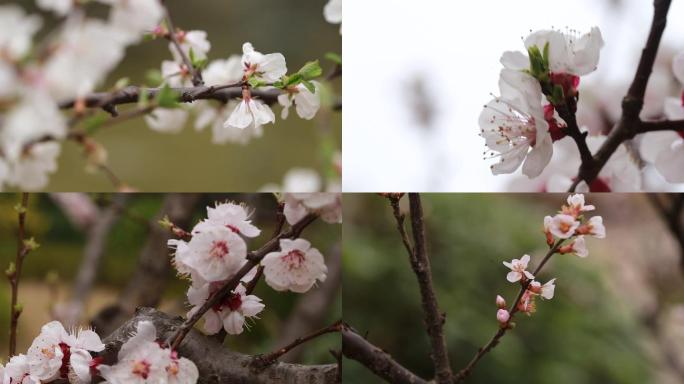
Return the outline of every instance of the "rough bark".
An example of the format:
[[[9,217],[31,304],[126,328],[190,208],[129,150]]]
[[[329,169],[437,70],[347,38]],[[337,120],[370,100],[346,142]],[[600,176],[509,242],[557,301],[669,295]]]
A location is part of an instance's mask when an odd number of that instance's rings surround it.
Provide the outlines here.
[[[337,364],[313,365],[305,365],[281,363],[275,363],[262,369],[255,369],[253,365],[254,357],[231,351],[213,338],[208,337],[193,329],[188,334],[180,345],[178,351],[181,356],[191,359],[197,366],[200,373],[199,384],[229,383],[236,384],[320,384],[336,383]],[[151,321],[156,326],[158,339],[164,340],[170,337],[183,322],[181,317],[173,317],[152,308],[140,308],[135,311],[135,316],[120,327],[104,340],[106,348],[102,355],[108,363],[116,362],[116,356],[121,346],[131,335],[135,330],[138,322],[145,320]]]

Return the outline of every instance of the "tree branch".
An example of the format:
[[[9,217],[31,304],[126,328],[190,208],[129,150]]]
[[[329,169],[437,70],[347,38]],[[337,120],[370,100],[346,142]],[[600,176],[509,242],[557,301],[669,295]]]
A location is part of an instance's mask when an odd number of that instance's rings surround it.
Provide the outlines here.
[[[28,193],[22,193],[20,203],[17,207],[18,213],[17,247],[14,267],[10,266],[6,273],[10,282],[11,288],[10,328],[9,347],[9,357],[15,356],[16,351],[16,344],[18,320],[22,311],[18,301],[18,290],[24,257],[28,254],[29,250],[25,243],[25,228],[26,212],[28,200]]]
[[[476,354],[466,366],[457,373],[454,380],[455,384],[461,382],[470,375],[472,371],[482,357],[492,350],[498,344],[500,339],[505,335],[509,328],[510,327],[501,327],[494,335],[483,347],[479,348]],[[511,305],[509,312],[510,316],[509,321],[510,322],[518,311],[518,305],[529,285],[532,280],[527,280],[523,282],[522,281],[520,290],[515,300]],[[532,274],[535,276],[540,272],[543,267],[558,250],[562,244],[564,240],[560,239],[551,247],[539,265],[535,269]]]
[[[578,174],[569,191],[573,192],[579,183],[584,180],[588,185],[595,179],[612,155],[623,142],[631,139],[638,134],[642,125],[639,115],[643,107],[645,90],[653,68],[660,43],[667,21],[667,17],[672,0],[653,0],[654,12],[651,27],[647,41],[642,53],[632,84],[622,102],[622,115],[617,125],[609,135],[603,144],[590,161],[583,159]]]
[[[218,341],[191,329],[178,348],[179,355],[191,359],[196,365],[199,371],[199,384],[231,383],[236,384],[298,384],[302,383],[313,384],[330,384],[335,383],[337,372],[337,364],[313,365],[304,365],[280,363],[273,364],[261,370],[255,370],[252,365],[254,357],[231,351]],[[130,338],[135,331],[139,321],[151,321],[156,328],[158,340],[165,340],[173,336],[178,328],[182,328],[182,318],[173,317],[152,308],[140,308],[136,310],[135,316],[102,341],[107,345],[102,354],[105,364],[112,364],[116,362],[118,352],[122,344]]]
[[[345,357],[355,360],[363,365],[376,375],[390,383],[399,384],[427,384],[429,383],[398,363],[387,353],[369,342],[346,324],[342,328],[342,350]]]
[[[660,131],[684,131],[684,120],[667,120],[663,121],[652,121],[642,122],[637,129],[637,134]]]
[[[247,257],[247,263],[229,280],[220,287],[199,309],[178,328],[177,332],[167,339],[167,343],[173,350],[179,346],[183,339],[208,310],[221,301],[227,295],[237,287],[243,277],[265,257],[265,255],[278,249],[280,245],[280,239],[289,238],[295,238],[299,236],[303,230],[315,220],[317,216],[313,214],[309,214],[295,224],[289,229],[270,239],[267,243],[257,250],[249,253]]]
[[[146,92],[149,100],[153,100],[162,88],[143,88],[136,86],[128,86],[112,92],[93,93],[85,96],[77,100],[71,100],[60,103],[59,106],[62,109],[69,109],[74,107],[77,102],[82,102],[87,108],[102,108],[111,107],[124,104],[138,103],[141,93]],[[199,100],[216,100],[224,103],[232,99],[242,97],[242,84],[233,84],[224,86],[208,86],[178,87],[170,88],[179,95],[179,102],[190,103]],[[276,102],[278,96],[281,92],[279,89],[272,88],[268,89],[251,89],[252,96],[262,99],[266,104],[272,104]]]
[[[419,194],[409,193],[412,232],[415,246],[411,263],[419,285],[426,329],[429,336],[432,349],[431,357],[435,368],[435,379],[437,383],[451,383],[453,375],[450,365],[443,329],[446,315],[440,311],[433,285],[430,263],[427,253],[422,205]]]
[[[341,321],[338,321],[330,325],[315,331],[305,336],[299,337],[290,343],[268,354],[255,356],[255,365],[261,369],[262,368],[272,364],[291,350],[309,341],[329,333],[336,333],[341,331],[342,327]]]

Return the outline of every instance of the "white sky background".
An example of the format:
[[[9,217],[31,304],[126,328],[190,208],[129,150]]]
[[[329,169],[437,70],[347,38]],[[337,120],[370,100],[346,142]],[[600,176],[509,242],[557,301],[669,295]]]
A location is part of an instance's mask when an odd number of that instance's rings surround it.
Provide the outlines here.
[[[344,57],[343,178],[344,191],[500,191],[506,189],[510,176],[492,176],[488,166],[496,160],[483,161],[484,140],[479,137],[478,117],[484,104],[491,99],[490,93],[498,94],[499,57],[506,50],[525,50],[521,40],[531,30],[569,27],[585,32],[595,25],[600,26],[605,42],[597,72],[583,78],[579,88],[600,78],[603,83],[630,81],[650,26],[652,11],[652,0],[624,0],[621,8],[610,7],[610,1],[586,0],[479,0],[475,1],[437,0],[351,0],[344,3],[343,53]],[[438,112],[431,131],[419,127],[409,106],[408,85],[415,76],[422,77],[433,96]],[[684,1],[674,0],[669,15],[669,21],[662,44],[680,50],[684,49]]]

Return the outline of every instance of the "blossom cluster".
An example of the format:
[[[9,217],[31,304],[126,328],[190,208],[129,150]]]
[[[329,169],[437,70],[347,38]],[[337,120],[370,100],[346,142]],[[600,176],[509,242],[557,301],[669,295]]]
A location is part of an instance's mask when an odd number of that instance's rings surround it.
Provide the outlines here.
[[[173,262],[179,274],[190,278],[191,285],[187,293],[188,301],[192,308],[188,313],[188,317],[194,315],[218,289],[234,277],[248,262],[247,240],[260,236],[261,231],[251,220],[252,212],[247,206],[230,202],[207,208],[207,218],[199,222],[184,239],[169,239],[169,246],[175,250]],[[207,334],[214,334],[223,329],[230,335],[241,334],[247,325],[247,320],[255,317],[266,308],[261,299],[250,292],[249,288],[261,269],[266,283],[276,291],[306,292],[317,283],[326,280],[327,270],[323,255],[304,238],[281,238],[279,242],[279,250],[266,254],[261,261],[242,277],[238,286],[219,303],[203,314],[204,330]],[[312,193],[308,194],[286,194],[282,195],[283,213],[287,222],[293,226],[309,214],[315,214],[327,223],[341,223],[341,195],[331,193]]]
[[[206,32],[201,30],[170,30],[169,23],[163,20],[166,12],[160,0],[36,0],[37,7],[56,14],[61,22],[54,30],[43,33],[43,20],[38,14],[28,14],[18,5],[0,5],[0,160],[0,189],[6,186],[27,190],[39,190],[47,185],[50,174],[57,170],[57,160],[61,150],[61,141],[67,138],[69,129],[80,119],[67,120],[60,110],[60,104],[69,102],[78,117],[84,117],[86,105],[84,98],[98,88],[123,59],[127,48],[142,41],[145,36],[170,40],[171,59],[161,62],[161,87],[171,87],[165,92],[158,92],[156,100],[147,100],[147,92],[140,92],[139,109],[150,108],[144,120],[151,129],[162,132],[179,132],[186,124],[191,110],[196,113],[195,127],[198,131],[211,126],[213,143],[234,143],[247,144],[252,138],[262,136],[262,125],[275,122],[275,115],[269,106],[253,94],[254,88],[273,93],[282,107],[281,118],[287,118],[292,107],[302,119],[312,119],[320,107],[321,84],[313,79],[322,74],[317,61],[308,63],[294,74],[288,75],[284,56],[280,53],[262,54],[248,42],[243,44],[242,54],[209,62],[207,55],[211,48]],[[232,86],[242,89],[241,99],[224,102],[202,101],[180,105],[174,87],[192,86],[193,72],[202,70],[206,86],[226,88]],[[106,161],[106,150],[87,137],[82,143],[90,161],[99,166]],[[341,23],[341,0],[331,0],[325,7],[323,16],[332,23]],[[88,16],[87,7],[92,2],[106,4],[109,14],[103,19]],[[93,118],[83,122],[89,132],[97,128],[105,120]],[[129,83],[122,78],[110,91],[119,91]],[[34,35],[46,35],[43,40],[34,42]]]
[[[23,9],[15,5],[0,5],[0,104],[7,107],[0,117],[0,186],[8,185],[27,190],[42,189],[47,183],[49,174],[57,169],[56,160],[61,147],[58,141],[41,141],[46,137],[56,140],[63,139],[67,133],[67,121],[58,109],[58,102],[82,96],[94,90],[123,58],[126,47],[140,41],[144,32],[152,30],[162,18],[163,9],[157,0],[124,1],[100,0],[110,6],[108,18],[104,20],[87,18],[80,8],[81,1],[39,0],[37,6],[66,17],[64,23],[46,40],[34,48],[33,37],[42,28],[42,19],[36,15],[27,15]]]
[[[588,252],[585,237],[605,238],[606,233],[601,216],[593,216],[588,219],[584,217],[585,213],[596,209],[593,205],[585,204],[584,194],[575,194],[568,197],[567,202],[556,215],[544,217],[544,231],[546,242],[550,248],[547,258],[557,254],[573,254],[583,258],[588,256]],[[536,311],[536,297],[548,300],[553,299],[555,288],[555,277],[542,284],[536,280],[535,272],[530,272],[529,264],[532,257],[526,254],[519,259],[514,259],[510,262],[502,262],[510,271],[505,278],[510,282],[520,284],[522,290],[518,300],[512,309],[506,309],[506,302],[503,297],[497,295],[496,302],[498,309],[496,316],[498,321],[503,328],[509,327],[511,318],[515,312],[521,312],[530,315]]]
[[[150,322],[138,322],[137,334],[128,339],[121,347],[116,364],[112,366],[104,365],[100,356],[93,357],[94,353],[102,352],[105,348],[99,336],[90,329],[78,329],[68,333],[59,321],[53,321],[44,325],[26,353],[13,356],[5,366],[0,365],[0,378],[4,384],[36,384],[64,380],[74,384],[90,384],[95,376],[99,375],[111,384],[138,382],[158,382],[182,384],[196,383],[199,374],[194,363],[188,359],[178,356],[176,352],[161,347],[156,338],[156,330]]]
[[[579,36],[576,31],[541,30],[530,34],[524,41],[527,53],[508,51],[503,54],[500,61],[504,67],[500,74],[499,85],[501,96],[496,97],[485,106],[479,118],[480,134],[485,140],[488,148],[487,157],[498,157],[501,161],[491,166],[493,174],[512,173],[522,165],[522,173],[531,178],[539,176],[553,156],[553,142],[565,138],[567,125],[556,111],[558,107],[574,109],[581,77],[593,72],[597,67],[603,42],[600,30],[596,26],[589,33]]]

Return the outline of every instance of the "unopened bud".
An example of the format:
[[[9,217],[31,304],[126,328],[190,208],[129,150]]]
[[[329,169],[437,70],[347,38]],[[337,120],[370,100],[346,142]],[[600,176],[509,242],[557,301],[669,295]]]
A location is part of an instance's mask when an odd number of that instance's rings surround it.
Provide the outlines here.
[[[506,302],[504,298],[502,296],[498,295],[496,297],[496,304],[499,309],[504,309],[506,306]]]
[[[16,272],[16,266],[14,262],[10,262],[10,263],[7,269],[6,269],[5,273],[8,278],[12,278],[15,276]]]
[[[24,246],[27,251],[34,251],[40,247],[40,244],[37,242],[35,240],[32,236],[31,238],[27,239],[24,240],[23,243]]]
[[[510,318],[510,316],[509,312],[505,309],[499,309],[497,312],[496,317],[501,327],[506,327]]]

